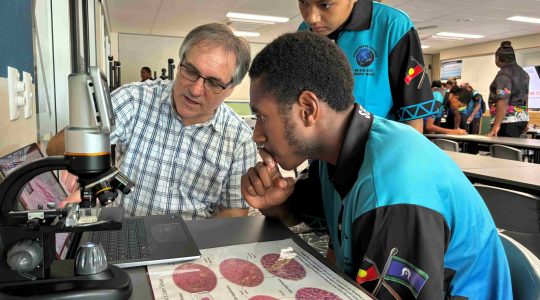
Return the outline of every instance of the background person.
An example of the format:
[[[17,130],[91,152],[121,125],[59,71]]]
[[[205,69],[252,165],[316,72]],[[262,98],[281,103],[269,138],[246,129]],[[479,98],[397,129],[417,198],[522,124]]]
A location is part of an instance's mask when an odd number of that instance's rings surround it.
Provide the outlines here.
[[[490,113],[492,120],[492,126],[487,135],[492,136],[518,137],[526,130],[529,119],[527,109],[529,89],[529,76],[516,62],[514,51],[510,41],[503,41],[495,54],[495,63],[500,69],[490,87],[489,101]]]
[[[160,79],[164,80],[168,79],[168,76],[166,75],[167,69],[163,68],[162,67],[161,72]]]
[[[468,133],[466,130],[460,128],[456,129],[445,128],[440,126],[440,121],[443,115],[443,106],[442,104],[444,100],[443,96],[440,90],[442,89],[440,80],[434,80],[432,83],[432,90],[434,95],[434,99],[440,103],[441,105],[437,113],[424,118],[424,132],[427,133],[453,134],[463,135]]]
[[[142,67],[140,73],[141,78],[141,82],[143,82],[149,79],[152,80],[152,73],[150,68],[145,66],[146,67]]]
[[[466,89],[471,93],[471,100],[468,104],[465,110],[460,115],[461,120],[460,124],[460,128],[465,129],[471,134],[478,134],[479,132],[481,118],[484,111],[484,103],[482,95],[476,90],[466,81],[459,86]]]
[[[386,280],[387,286],[377,295],[378,299],[396,299],[387,291],[391,289],[405,299],[441,299],[445,298],[512,299],[511,281],[506,256],[493,221],[486,206],[477,191],[451,159],[426,138],[408,126],[375,116],[354,103],[352,73],[343,71],[349,68],[346,58],[333,42],[309,32],[298,32],[281,36],[266,46],[253,60],[249,73],[251,79],[250,103],[257,117],[253,138],[259,146],[263,162],[259,162],[242,177],[242,192],[247,202],[267,215],[277,217],[289,225],[293,224],[314,206],[322,206],[335,250],[336,266],[371,292],[378,276],[376,270],[382,271],[392,249],[397,248],[399,254],[390,258],[398,267],[389,269],[388,275],[400,280]],[[322,201],[298,193],[294,179],[281,177],[278,165],[289,171],[307,159],[320,159],[318,178],[312,178],[310,183],[320,187]],[[404,267],[413,272],[415,276],[404,276],[402,271]],[[369,268],[372,272],[368,279],[364,276]]]

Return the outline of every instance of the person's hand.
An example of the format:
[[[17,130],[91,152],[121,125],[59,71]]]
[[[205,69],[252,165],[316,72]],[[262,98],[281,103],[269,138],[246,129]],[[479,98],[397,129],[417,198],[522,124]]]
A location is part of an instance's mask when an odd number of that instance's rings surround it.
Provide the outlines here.
[[[468,124],[472,123],[473,119],[473,118],[472,114],[471,116],[467,118],[466,123]]]
[[[257,163],[254,167],[250,168],[247,172],[241,179],[241,191],[244,198],[251,207],[258,209],[269,209],[280,205],[284,203],[294,190],[295,178],[286,177],[282,177],[278,167],[273,158],[263,149],[258,150],[263,161]]]
[[[59,173],[59,180],[62,185],[68,194],[70,194],[75,191],[79,189],[78,181],[78,177],[72,174],[65,170],[60,170]]]
[[[491,137],[496,137],[500,128],[500,126],[494,125],[493,126],[490,131],[486,134],[486,136]]]
[[[59,170],[59,180],[68,194],[70,195],[64,199],[60,203],[60,208],[62,208],[68,203],[76,203],[81,202],[81,197],[78,182],[78,177],[72,174],[65,170]]]
[[[81,202],[81,199],[80,190],[78,189],[76,190],[69,194],[70,195],[60,202],[60,208],[64,208],[66,204],[71,203],[77,203]]]
[[[463,129],[459,128],[457,129],[453,129],[450,134],[459,135],[466,135],[467,133],[467,131]]]

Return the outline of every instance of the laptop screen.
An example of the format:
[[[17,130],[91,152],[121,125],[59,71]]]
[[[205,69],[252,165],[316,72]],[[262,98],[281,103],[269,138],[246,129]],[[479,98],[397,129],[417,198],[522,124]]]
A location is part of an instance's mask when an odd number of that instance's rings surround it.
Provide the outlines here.
[[[58,205],[68,196],[65,191],[52,171],[41,174],[35,177],[25,185],[18,197],[18,200],[22,208],[26,210],[36,210],[40,204],[46,208],[47,203],[53,202]],[[15,168],[23,164],[31,162],[44,157],[37,144],[33,143],[0,158],[0,172],[5,178]],[[56,236],[56,250],[57,258],[63,258],[65,255],[66,241],[69,233],[58,233]]]

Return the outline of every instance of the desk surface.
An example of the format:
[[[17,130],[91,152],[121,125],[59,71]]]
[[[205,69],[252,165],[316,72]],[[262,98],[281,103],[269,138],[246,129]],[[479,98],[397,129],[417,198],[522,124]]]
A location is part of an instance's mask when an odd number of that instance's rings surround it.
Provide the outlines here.
[[[187,226],[197,245],[201,249],[226,246],[249,243],[284,239],[291,238],[300,246],[321,261],[330,268],[336,272],[336,276],[340,276],[352,283],[352,281],[345,275],[336,270],[333,266],[327,264],[323,257],[299,237],[278,221],[267,218],[263,216],[253,216],[249,217],[189,221],[185,221]],[[147,275],[146,267],[138,267],[136,268],[126,269],[132,280],[133,288],[132,299],[136,300],[141,299],[153,299],[153,295]]]
[[[529,193],[536,195],[540,195],[540,164],[535,164],[522,162],[469,154],[445,151],[456,163],[464,173],[471,181],[491,185],[502,187]]]
[[[511,168],[540,167],[538,164],[523,162],[512,160],[496,158],[489,156],[479,155],[475,155],[466,153],[447,151],[443,151],[451,157],[462,170],[469,169],[501,168]]]
[[[490,137],[482,135],[459,135],[437,134],[425,134],[426,138],[433,139],[440,138],[458,141],[471,142],[475,142],[489,144],[501,144],[505,145],[531,149],[540,149],[540,139],[517,138],[509,137]]]

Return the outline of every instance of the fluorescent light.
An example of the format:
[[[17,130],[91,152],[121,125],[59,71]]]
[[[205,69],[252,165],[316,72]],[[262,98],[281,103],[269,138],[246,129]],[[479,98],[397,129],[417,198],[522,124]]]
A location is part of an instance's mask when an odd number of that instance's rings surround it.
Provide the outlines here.
[[[245,37],[256,37],[260,36],[260,33],[258,32],[239,31],[238,31],[233,31],[233,32],[236,36]]]
[[[426,49],[430,47],[429,45],[421,45],[422,50],[423,49]]]
[[[289,18],[285,17],[269,16],[263,15],[247,14],[241,13],[229,12],[225,15],[231,19],[235,19],[239,21],[260,21],[266,23],[270,22],[271,23],[285,23],[289,21]]]
[[[459,38],[463,38],[478,39],[486,37],[482,35],[468,34],[457,33],[449,32],[440,32],[435,35],[437,36],[452,37]]]
[[[521,22],[534,23],[540,24],[540,19],[538,18],[527,17],[521,16],[515,16],[507,18],[507,20],[516,21]]]
[[[229,21],[234,22],[248,23],[259,24],[264,24],[271,25],[275,24],[275,22],[258,20],[250,20],[246,19],[234,18],[228,17]]]
[[[464,38],[451,37],[441,36],[433,35],[431,36],[433,39],[442,40],[464,40]]]

